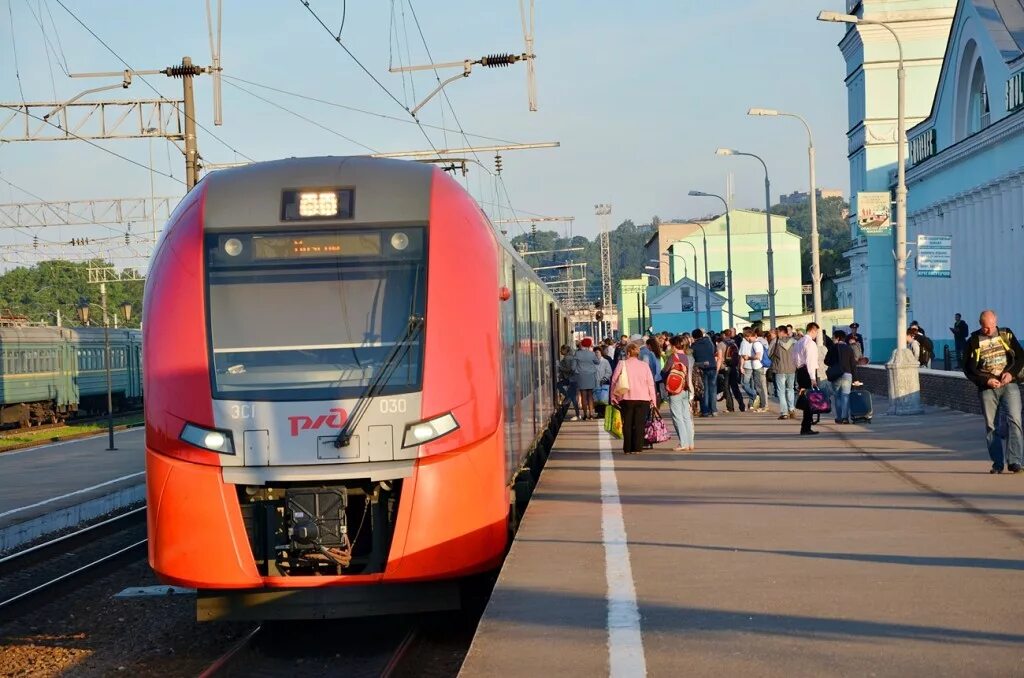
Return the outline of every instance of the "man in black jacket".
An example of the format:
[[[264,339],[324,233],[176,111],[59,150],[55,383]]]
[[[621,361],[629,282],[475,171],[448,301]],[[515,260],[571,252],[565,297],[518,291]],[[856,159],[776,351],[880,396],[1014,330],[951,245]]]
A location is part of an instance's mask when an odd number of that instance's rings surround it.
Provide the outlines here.
[[[973,333],[967,342],[964,359],[964,374],[977,386],[985,418],[986,442],[992,463],[991,473],[1002,473],[1004,466],[1003,441],[995,430],[995,419],[1001,405],[1005,408],[1008,426],[1005,454],[1008,471],[1021,474],[1024,461],[1024,434],[1022,430],[1021,399],[1020,389],[1014,378],[1024,367],[1024,350],[1010,329],[998,327],[996,313],[991,310],[984,310],[980,317],[981,328]]]

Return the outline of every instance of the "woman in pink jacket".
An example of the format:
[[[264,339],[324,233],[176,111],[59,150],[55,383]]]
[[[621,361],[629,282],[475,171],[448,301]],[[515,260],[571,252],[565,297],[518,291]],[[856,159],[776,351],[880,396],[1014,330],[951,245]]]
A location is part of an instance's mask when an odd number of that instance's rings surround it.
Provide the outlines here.
[[[640,346],[631,342],[626,351],[626,358],[617,365],[611,380],[611,402],[621,410],[623,426],[623,450],[625,454],[639,454],[644,444],[644,435],[645,427],[651,408],[657,406],[655,387],[651,371],[648,364],[639,360]],[[625,393],[615,393],[619,378],[624,369],[630,386]]]

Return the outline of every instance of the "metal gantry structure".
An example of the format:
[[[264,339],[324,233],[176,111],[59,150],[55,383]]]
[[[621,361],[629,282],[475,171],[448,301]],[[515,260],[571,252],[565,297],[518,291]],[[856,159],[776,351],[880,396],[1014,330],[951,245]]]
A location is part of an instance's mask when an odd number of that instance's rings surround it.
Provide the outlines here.
[[[601,279],[602,289],[601,304],[606,313],[611,310],[613,303],[610,246],[609,222],[612,211],[612,204],[595,204],[595,213],[598,217],[599,225],[599,235],[601,255]]]

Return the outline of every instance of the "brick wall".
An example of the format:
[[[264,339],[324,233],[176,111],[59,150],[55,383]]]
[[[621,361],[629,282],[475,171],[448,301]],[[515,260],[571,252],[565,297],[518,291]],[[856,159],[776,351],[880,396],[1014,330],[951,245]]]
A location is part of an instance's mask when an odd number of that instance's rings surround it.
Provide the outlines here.
[[[939,406],[974,414],[982,414],[977,387],[961,373],[929,369],[920,369],[921,398],[924,404]],[[864,388],[874,394],[884,397],[888,395],[887,371],[884,365],[866,365],[858,368],[857,378],[864,383]]]

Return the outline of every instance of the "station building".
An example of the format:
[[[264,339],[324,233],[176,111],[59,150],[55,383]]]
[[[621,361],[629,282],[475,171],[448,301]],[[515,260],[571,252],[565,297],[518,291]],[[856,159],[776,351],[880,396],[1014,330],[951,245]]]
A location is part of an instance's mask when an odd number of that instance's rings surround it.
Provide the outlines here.
[[[924,326],[941,356],[942,346],[954,347],[950,330],[955,312],[960,312],[974,331],[981,310],[995,308],[1000,324],[1024,333],[1024,266],[1022,258],[1024,251],[1024,0],[961,0],[957,4],[930,113],[926,119],[908,131],[908,242],[914,255],[908,267],[910,316]]]
[[[1024,0],[848,0],[848,12],[888,22],[903,41],[907,73],[908,163],[908,317],[919,321],[935,344],[938,356],[952,342],[953,313],[961,313],[974,330],[981,310],[991,307],[1000,315],[1000,323],[1024,332],[1024,306],[1019,299],[1024,277],[1019,255],[1024,239]],[[896,44],[880,26],[851,26],[839,46],[846,57],[850,124],[851,213],[855,215],[857,191],[890,191],[894,197],[896,166]],[[845,254],[851,262],[850,275],[838,285],[850,298],[873,359],[886,359],[895,345],[894,235],[866,236],[859,232],[854,217],[855,246]]]

